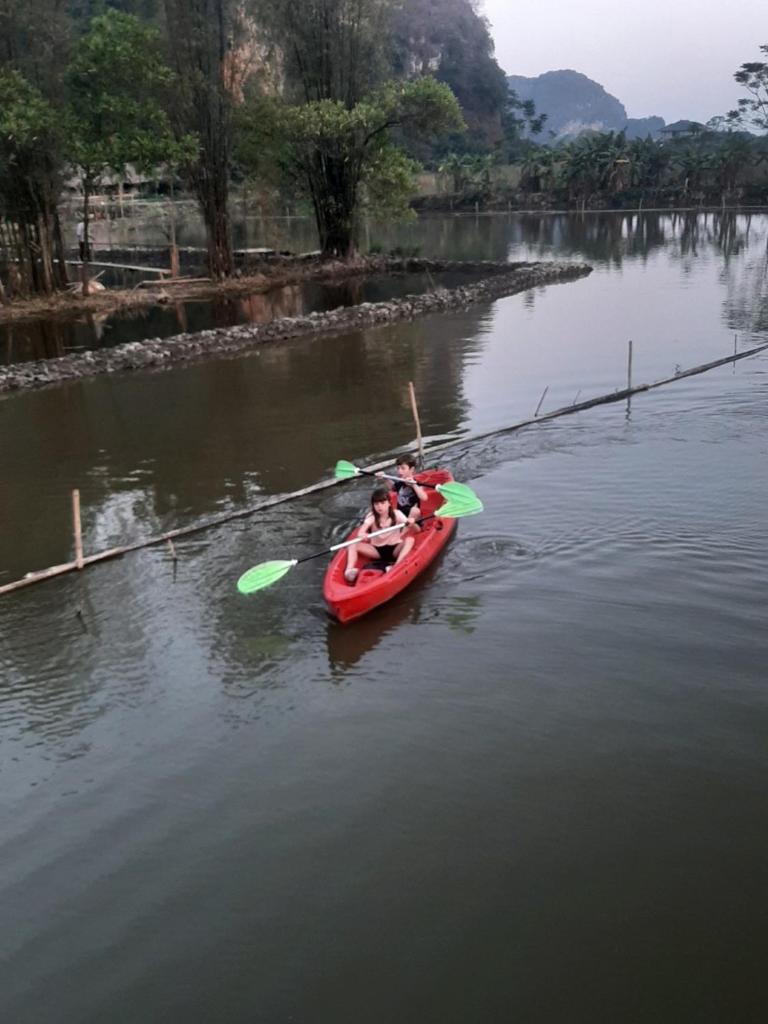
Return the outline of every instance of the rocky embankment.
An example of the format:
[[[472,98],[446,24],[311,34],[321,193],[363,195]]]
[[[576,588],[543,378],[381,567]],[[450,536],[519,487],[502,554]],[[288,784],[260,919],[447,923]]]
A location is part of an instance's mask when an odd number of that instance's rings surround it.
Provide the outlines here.
[[[245,352],[266,343],[320,333],[334,333],[370,327],[466,307],[543,285],[569,281],[589,274],[592,268],[585,264],[560,262],[532,263],[457,262],[419,259],[387,260],[387,269],[393,272],[440,272],[459,271],[478,273],[478,281],[450,289],[440,289],[427,293],[379,303],[368,303],[300,316],[285,318],[258,325],[249,324],[124,344],[113,348],[74,353],[60,358],[0,367],[0,393],[52,385],[106,373],[169,367],[187,361]]]

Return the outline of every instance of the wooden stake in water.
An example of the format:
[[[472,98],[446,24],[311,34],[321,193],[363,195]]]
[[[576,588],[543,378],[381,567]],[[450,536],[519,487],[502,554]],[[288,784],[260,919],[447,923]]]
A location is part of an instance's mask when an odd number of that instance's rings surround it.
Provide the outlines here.
[[[409,390],[412,409],[416,427],[418,453],[419,457],[419,468],[423,469],[424,462],[422,438],[419,415],[418,410],[413,382],[409,382]]]
[[[73,489],[72,494],[73,526],[75,549],[75,562],[77,570],[83,570],[84,564],[80,502],[80,494],[79,489]]]
[[[628,353],[627,376],[627,390],[631,390],[632,386],[632,372],[633,350],[633,344],[632,340],[629,340],[628,345]]]

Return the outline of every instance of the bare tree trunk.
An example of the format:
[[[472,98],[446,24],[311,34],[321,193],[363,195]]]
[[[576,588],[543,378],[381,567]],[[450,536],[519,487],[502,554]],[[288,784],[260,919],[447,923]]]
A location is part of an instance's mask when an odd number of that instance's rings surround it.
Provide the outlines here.
[[[42,288],[46,295],[51,295],[54,290],[54,282],[50,225],[42,211],[37,218],[36,229],[39,254],[39,270]]]
[[[0,218],[0,258],[10,267],[11,254],[6,238],[5,221]],[[4,305],[8,305],[10,301],[1,277],[0,278],[0,302]]]
[[[174,196],[173,181],[171,178],[169,193],[170,206],[169,210],[170,218],[170,240],[171,244],[170,255],[170,269],[172,278],[177,278],[179,275],[179,254],[177,242],[176,215]]]
[[[53,215],[53,231],[54,251],[56,262],[54,266],[56,283],[58,288],[65,288],[69,281],[66,260],[66,255],[58,210],[54,206]]]
[[[198,195],[206,228],[207,238],[209,272],[213,278],[220,279],[230,276],[233,270],[233,260],[231,234],[228,210],[228,182],[225,174],[218,176],[211,176],[208,172],[210,168],[205,168],[198,185]]]
[[[321,250],[324,256],[348,260],[355,252],[354,232],[357,185],[353,176],[342,163],[326,159],[308,164],[305,169],[312,197]]]
[[[87,298],[89,294],[90,274],[90,250],[89,227],[90,210],[91,182],[89,175],[85,173],[84,178],[83,217],[84,228],[83,235],[83,247],[81,253],[81,274],[82,296]]]

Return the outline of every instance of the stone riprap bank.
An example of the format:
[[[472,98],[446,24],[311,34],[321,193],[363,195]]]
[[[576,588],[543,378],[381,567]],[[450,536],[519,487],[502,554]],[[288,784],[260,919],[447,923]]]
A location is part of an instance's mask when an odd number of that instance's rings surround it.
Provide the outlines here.
[[[479,274],[479,280],[450,289],[440,288],[431,292],[378,303],[368,303],[300,316],[283,318],[259,325],[249,324],[124,344],[114,348],[74,353],[60,358],[0,367],[0,394],[72,381],[100,374],[169,367],[180,363],[212,357],[242,353],[265,343],[322,333],[338,333],[467,307],[542,285],[570,281],[589,274],[592,268],[582,263],[552,262],[523,263],[461,262],[415,259],[372,261],[371,271],[444,273],[459,271]]]

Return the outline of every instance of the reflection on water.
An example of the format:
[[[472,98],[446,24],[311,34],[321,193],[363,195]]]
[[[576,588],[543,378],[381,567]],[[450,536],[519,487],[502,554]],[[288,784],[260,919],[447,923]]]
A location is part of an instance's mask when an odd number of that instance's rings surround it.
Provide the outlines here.
[[[485,500],[485,514],[465,521],[439,561],[392,603],[347,628],[329,624],[322,605],[323,559],[305,563],[274,587],[243,601],[234,582],[249,564],[324,550],[359,520],[371,483],[356,480],[178,542],[176,564],[163,549],[145,551],[0,601],[0,767],[2,781],[0,1019],[11,1022],[78,1021],[178,1021],[465,1024],[469,1021],[755,1021],[764,1019],[765,701],[768,479],[765,472],[766,355],[637,398],[630,421],[614,406],[455,447],[448,465]],[[557,402],[623,384],[628,334],[641,380],[731,351],[734,318],[760,331],[766,217],[723,245],[700,224],[692,241],[661,217],[667,243],[638,257],[621,250],[620,216],[609,230],[594,274],[581,281],[418,322],[270,346],[251,356],[152,373],[105,377],[0,400],[0,574],[61,562],[71,546],[69,489],[81,485],[89,551],[318,480],[343,456],[355,462],[407,444],[413,436],[407,381],[415,380],[425,434],[476,432],[530,414],[545,384]],[[484,223],[515,259],[541,244],[509,237],[515,218]],[[540,240],[554,227],[548,216],[527,227]],[[626,993],[643,992],[634,1017]],[[467,247],[481,238],[468,220]]]
[[[443,551],[437,559],[404,591],[394,599],[351,625],[342,625],[330,620],[326,632],[326,645],[329,665],[336,680],[345,678],[348,670],[354,668],[363,657],[376,649],[386,636],[407,623],[415,625],[421,621],[423,613],[423,591],[432,585],[443,562]]]
[[[414,225],[372,225],[371,242],[385,249],[405,246],[433,258],[499,260],[572,258],[620,270],[626,263],[647,262],[662,254],[690,274],[699,258],[717,258],[728,293],[729,321],[734,330],[761,329],[768,318],[766,256],[768,233],[765,217],[730,212],[704,213],[682,212],[560,214],[463,217],[459,216],[423,217]],[[453,287],[468,280],[464,274],[402,275],[384,278],[359,278],[342,282],[306,282],[230,299],[181,302],[107,315],[88,315],[80,319],[49,319],[0,326],[0,358],[4,364],[63,356],[69,352],[246,323],[260,324],[274,319],[421,293],[437,286]],[[280,234],[279,245],[301,252],[312,224],[297,218],[276,221],[270,232]],[[532,304],[534,291],[525,297]]]
[[[403,274],[329,282],[311,281],[287,285],[265,291],[229,298],[184,301],[169,301],[165,304],[130,309],[112,314],[85,314],[82,318],[61,317],[44,320],[39,319],[4,325],[0,318],[0,351],[5,364],[60,357],[71,352],[114,346],[127,343],[249,323],[262,324],[278,318],[299,316],[369,302],[381,302],[411,294],[420,294],[442,287],[451,288],[471,280],[468,275],[458,272],[440,274]]]

